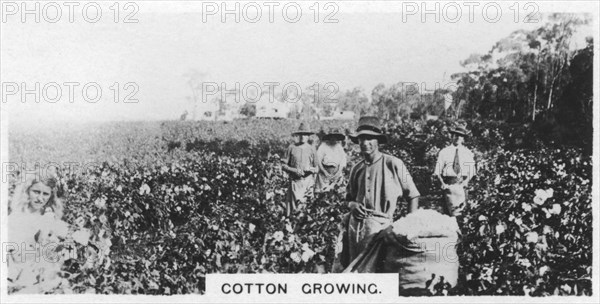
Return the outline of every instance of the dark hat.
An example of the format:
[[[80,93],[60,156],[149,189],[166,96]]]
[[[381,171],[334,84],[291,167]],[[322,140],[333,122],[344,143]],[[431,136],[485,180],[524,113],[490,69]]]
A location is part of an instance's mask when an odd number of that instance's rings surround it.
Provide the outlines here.
[[[449,132],[452,134],[456,134],[460,136],[466,137],[468,136],[468,132],[464,126],[459,126],[455,128],[450,130]]]
[[[310,135],[314,134],[314,132],[309,130],[309,127],[303,122],[301,123],[300,124],[298,130],[292,133],[292,135]]]
[[[387,143],[387,137],[384,133],[379,118],[374,116],[364,116],[359,119],[358,125],[357,129],[355,133],[349,136],[353,143],[358,143],[358,136],[363,135],[369,135],[377,137],[380,144],[384,144]]]
[[[324,136],[323,134],[323,139],[324,141],[329,140],[335,140],[340,141],[345,139],[345,135],[339,128],[331,127],[330,127],[328,131]]]

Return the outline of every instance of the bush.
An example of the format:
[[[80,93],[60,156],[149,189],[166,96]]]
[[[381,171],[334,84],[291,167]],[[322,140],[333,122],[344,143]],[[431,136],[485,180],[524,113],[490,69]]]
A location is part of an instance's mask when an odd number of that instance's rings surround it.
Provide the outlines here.
[[[535,151],[499,151],[482,164],[478,177],[472,183],[474,205],[465,213],[463,267],[468,279],[463,292],[470,294],[540,295],[565,294],[591,295],[592,230],[591,159],[581,156],[581,151],[556,149]]]
[[[76,246],[80,256],[94,256],[95,267],[85,267],[86,261],[78,258],[65,261],[62,275],[69,285],[51,292],[161,294],[204,293],[206,273],[275,273],[330,272],[340,218],[347,210],[342,191],[317,196],[289,218],[282,219],[281,203],[285,198],[286,178],[280,170],[280,157],[292,138],[288,136],[298,123],[286,121],[258,121],[250,126],[238,122],[228,123],[172,122],[126,129],[120,133],[112,128],[109,136],[100,138],[100,143],[85,142],[81,149],[92,149],[111,136],[120,148],[112,155],[105,149],[93,156],[105,160],[83,172],[62,172],[59,189],[66,202],[65,220],[91,231],[90,244]],[[509,294],[514,295],[591,294],[592,231],[591,190],[592,160],[579,149],[557,149],[530,138],[536,135],[525,126],[519,128],[495,122],[468,121],[473,134],[466,143],[476,154],[479,172],[470,185],[472,206],[465,211],[463,244],[460,252],[464,281],[455,292],[461,294]],[[402,158],[421,193],[421,206],[437,209],[441,196],[431,176],[439,150],[448,144],[447,131],[453,122],[440,120],[420,124],[406,123],[389,127],[390,139],[383,151]],[[72,159],[58,155],[27,155],[26,161],[44,161],[44,157],[56,157],[55,162],[78,159],[86,153],[80,151]],[[350,145],[350,166],[361,159],[356,146]],[[24,141],[12,146],[18,151],[35,150]],[[149,141],[144,141],[133,135],[141,132]],[[397,208],[397,217],[406,212],[406,208]],[[11,176],[11,190],[19,178]],[[63,145],[63,137],[54,140],[56,145]]]

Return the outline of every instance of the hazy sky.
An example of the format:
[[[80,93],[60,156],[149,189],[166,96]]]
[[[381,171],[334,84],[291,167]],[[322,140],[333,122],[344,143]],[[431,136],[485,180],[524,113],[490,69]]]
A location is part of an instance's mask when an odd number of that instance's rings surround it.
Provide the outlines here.
[[[119,23],[114,22],[114,11],[107,6],[114,2],[103,2],[101,19],[96,23],[85,22],[80,6],[74,9],[74,22],[70,24],[68,8],[62,5],[62,15],[57,23],[47,23],[43,17],[54,18],[56,9],[49,6],[38,24],[29,15],[23,24],[19,11],[16,15],[7,15],[1,24],[1,78],[5,88],[7,83],[26,83],[27,89],[33,89],[37,81],[42,89],[48,83],[59,83],[63,97],[55,103],[45,102],[42,94],[40,103],[35,103],[31,94],[22,104],[20,94],[3,97],[2,108],[13,122],[59,120],[79,121],[102,120],[142,120],[177,119],[184,110],[191,110],[192,105],[186,98],[192,94],[184,74],[193,70],[206,74],[204,82],[225,82],[230,89],[237,81],[242,86],[250,82],[298,83],[304,88],[314,83],[335,82],[341,90],[362,87],[368,95],[377,83],[389,85],[400,81],[424,83],[427,89],[433,89],[436,83],[448,82],[451,74],[462,71],[459,62],[473,53],[486,53],[495,42],[518,29],[535,29],[545,22],[522,23],[532,8],[520,8],[517,22],[508,2],[499,2],[502,12],[500,20],[495,23],[485,21],[482,6],[473,8],[473,22],[469,21],[468,6],[460,5],[462,14],[454,24],[446,21],[457,16],[451,7],[443,13],[444,2],[440,4],[439,23],[431,13],[423,23],[421,19],[421,6],[414,15],[407,15],[405,10],[416,8],[381,2],[354,2],[350,4],[337,4],[339,9],[334,17],[339,23],[323,23],[326,14],[333,11],[333,7],[325,8],[321,2],[319,22],[315,24],[313,11],[309,8],[314,2],[301,2],[302,14],[298,23],[287,22],[282,16],[281,5],[275,9],[273,24],[269,22],[268,7],[258,1],[263,15],[258,23],[247,23],[243,17],[253,18],[255,11],[250,7],[237,24],[231,14],[223,24],[220,11],[204,20],[201,3],[180,1],[165,2],[155,1],[150,3],[135,2],[139,9],[133,16],[139,23],[122,23],[123,19],[133,8],[120,6]],[[557,11],[598,12],[598,4],[591,2],[579,5],[543,2],[538,4],[540,12]],[[87,83],[97,83],[102,90],[102,97],[95,103],[86,102],[82,97],[82,86]],[[584,29],[577,40],[578,47],[584,46],[582,37],[595,34],[591,29],[598,27],[597,23]],[[133,96],[139,102],[124,104],[122,99],[136,87],[140,90]],[[69,88],[64,82],[75,82],[73,104],[68,101]],[[115,82],[119,83],[119,103],[114,102]],[[55,89],[48,85],[47,96],[54,97]],[[495,16],[493,9],[488,9],[487,18]],[[92,86],[88,91],[88,96],[94,97],[95,92]],[[127,88],[122,87],[129,81],[136,84]],[[293,9],[288,9],[288,16],[294,17]],[[434,2],[427,7],[434,8]]]

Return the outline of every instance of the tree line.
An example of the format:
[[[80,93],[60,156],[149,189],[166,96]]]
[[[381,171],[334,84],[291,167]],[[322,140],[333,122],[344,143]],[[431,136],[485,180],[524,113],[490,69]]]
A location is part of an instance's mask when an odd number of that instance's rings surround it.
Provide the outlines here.
[[[573,49],[574,34],[578,28],[591,22],[589,15],[557,14],[550,15],[546,24],[534,30],[519,30],[500,40],[485,54],[472,54],[460,63],[468,71],[450,75],[456,86],[454,91],[439,88],[432,92],[423,92],[414,84],[400,82],[388,87],[381,83],[372,90],[370,100],[359,87],[342,93],[337,106],[343,110],[351,110],[359,114],[375,114],[388,119],[403,119],[422,117],[426,114],[457,119],[493,120],[535,128],[539,136],[551,142],[584,147],[591,153],[593,130],[593,39],[588,37],[584,48]],[[452,102],[449,107],[444,107],[449,95]]]
[[[317,87],[312,86],[306,89],[300,100],[292,105],[288,114],[289,118],[309,120],[331,115],[335,111],[352,111],[357,115],[377,115],[387,120],[395,121],[413,118],[424,118],[429,115],[453,119],[478,120],[491,120],[530,127],[535,129],[540,137],[550,142],[583,147],[591,153],[593,130],[593,39],[588,37],[584,48],[574,49],[573,42],[577,29],[591,23],[591,15],[555,13],[548,16],[547,23],[534,30],[517,30],[493,45],[487,53],[470,55],[460,63],[467,72],[453,73],[450,78],[455,88],[437,88],[432,91],[425,91],[414,83],[400,81],[390,86],[381,83],[374,87],[370,93],[359,87],[332,93],[332,88],[321,84]],[[256,104],[245,104],[238,110],[241,114],[251,117],[256,115]],[[283,100],[281,91],[274,99]],[[190,77],[190,86],[195,82]],[[224,108],[226,103],[218,103]]]

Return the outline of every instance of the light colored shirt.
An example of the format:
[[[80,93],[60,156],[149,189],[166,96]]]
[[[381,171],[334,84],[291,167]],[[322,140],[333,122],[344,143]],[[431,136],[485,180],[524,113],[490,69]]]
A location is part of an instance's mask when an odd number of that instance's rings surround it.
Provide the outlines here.
[[[354,166],[351,171],[347,191],[347,200],[357,202],[364,205],[368,209],[374,210],[388,215],[391,219],[397,206],[397,202],[400,197],[404,197],[407,201],[420,195],[406,166],[401,160],[393,156],[381,153],[380,157],[369,164],[364,160]]]
[[[344,168],[347,166],[347,158],[346,153],[340,143],[336,143],[335,145],[330,145],[326,142],[323,142],[317,150],[317,157],[319,165],[319,171],[316,178],[315,191],[327,191],[331,189],[336,185],[340,185],[343,181]]]
[[[317,157],[319,161],[324,166],[333,166],[338,167],[342,169],[346,166],[347,160],[346,152],[344,150],[341,144],[337,144],[332,146],[324,142],[319,147],[317,150]]]
[[[476,164],[474,160],[474,154],[467,148],[462,145],[457,146],[453,145],[450,145],[439,152],[437,163],[434,171],[435,175],[447,176],[456,177],[457,173],[453,170],[454,161],[458,148],[459,164],[461,169],[459,174],[462,176],[466,176],[470,178],[476,174]]]

